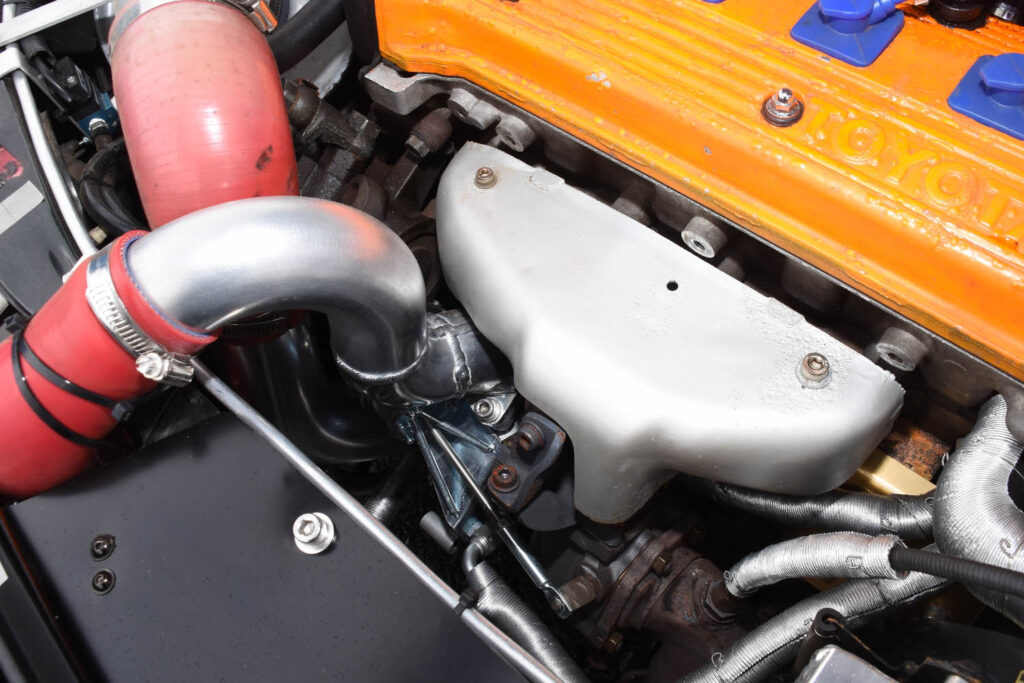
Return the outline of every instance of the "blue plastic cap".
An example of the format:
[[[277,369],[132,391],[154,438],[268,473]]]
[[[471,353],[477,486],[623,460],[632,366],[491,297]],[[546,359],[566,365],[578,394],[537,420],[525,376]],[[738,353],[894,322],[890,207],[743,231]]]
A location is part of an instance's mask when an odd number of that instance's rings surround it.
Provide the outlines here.
[[[980,78],[986,87],[993,90],[999,90],[1011,92],[1024,92],[1024,54],[1012,53],[997,56],[983,64],[979,71]]]
[[[997,56],[982,56],[971,67],[949,97],[948,104],[952,109],[994,129],[1019,139],[1024,139],[1024,54],[1008,54]]]
[[[836,19],[853,20],[866,18],[870,15],[873,8],[874,0],[818,0],[818,8],[822,15],[829,18]]]

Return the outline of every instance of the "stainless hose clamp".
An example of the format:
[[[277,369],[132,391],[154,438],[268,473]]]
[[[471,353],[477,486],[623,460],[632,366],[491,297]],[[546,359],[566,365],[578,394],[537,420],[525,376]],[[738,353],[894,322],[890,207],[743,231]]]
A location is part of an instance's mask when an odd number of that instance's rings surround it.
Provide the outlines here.
[[[136,369],[148,379],[172,386],[187,386],[191,380],[194,372],[187,356],[170,352],[150,337],[135,321],[128,312],[115,288],[109,268],[109,249],[99,252],[87,265],[85,296],[96,318],[119,344],[136,359]]]

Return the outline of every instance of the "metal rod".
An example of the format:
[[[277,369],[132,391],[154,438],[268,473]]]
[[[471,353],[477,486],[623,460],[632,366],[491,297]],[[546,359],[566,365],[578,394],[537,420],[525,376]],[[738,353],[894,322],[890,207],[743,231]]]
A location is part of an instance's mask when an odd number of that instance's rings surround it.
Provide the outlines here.
[[[90,256],[97,251],[95,244],[89,235],[88,229],[78,212],[73,198],[55,158],[42,125],[40,114],[36,106],[28,76],[21,71],[13,71],[11,75],[26,124],[32,145],[43,175],[69,233],[83,256]],[[4,5],[3,10],[3,21],[0,25],[0,32],[21,17],[14,17],[14,5]],[[4,52],[5,57],[16,59],[22,55],[16,46],[10,46]],[[59,0],[51,5],[46,5],[42,9],[56,5],[65,0]]]
[[[107,4],[108,0],[56,0],[4,22],[0,29],[0,47],[12,43]]]
[[[551,607],[560,617],[565,618],[572,613],[568,603],[552,583],[536,559],[525,549],[502,519],[496,509],[447,439],[433,423],[427,426],[430,435],[462,477],[478,502],[492,520],[499,536],[536,586],[542,590]]]
[[[359,526],[381,544],[452,610],[459,607],[459,596],[438,577],[381,523],[371,515],[343,488],[326,474],[282,433],[197,359],[191,359],[197,381],[229,411],[289,461],[297,471],[343,511]],[[462,622],[532,682],[557,683],[558,679],[541,663],[517,644],[474,609],[465,609],[459,614]]]

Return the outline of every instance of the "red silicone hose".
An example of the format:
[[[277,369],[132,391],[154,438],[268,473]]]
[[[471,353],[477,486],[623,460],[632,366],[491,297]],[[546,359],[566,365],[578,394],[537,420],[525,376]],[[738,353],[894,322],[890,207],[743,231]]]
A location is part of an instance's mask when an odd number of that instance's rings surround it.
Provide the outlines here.
[[[114,89],[129,156],[140,196],[151,229],[201,208],[248,197],[297,194],[297,168],[279,74],[265,37],[241,12],[224,4],[198,0],[184,0],[161,5],[139,15],[137,1],[121,9],[111,31],[113,46],[112,67]]]

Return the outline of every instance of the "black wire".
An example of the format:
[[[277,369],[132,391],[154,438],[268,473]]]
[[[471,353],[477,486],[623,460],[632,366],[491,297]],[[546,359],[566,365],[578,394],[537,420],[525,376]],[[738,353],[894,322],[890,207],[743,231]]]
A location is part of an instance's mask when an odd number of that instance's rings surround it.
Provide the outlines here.
[[[280,25],[267,39],[280,72],[285,72],[299,62],[345,21],[345,11],[343,0],[309,0],[296,14]]]
[[[892,549],[889,557],[892,568],[898,571],[913,571],[948,579],[962,583],[1024,598],[1024,573],[949,555],[897,546]]]
[[[85,211],[103,227],[120,234],[146,228],[145,223],[136,217],[122,204],[114,186],[118,166],[124,158],[124,140],[122,139],[101,148],[85,165],[79,187],[79,198]]]

